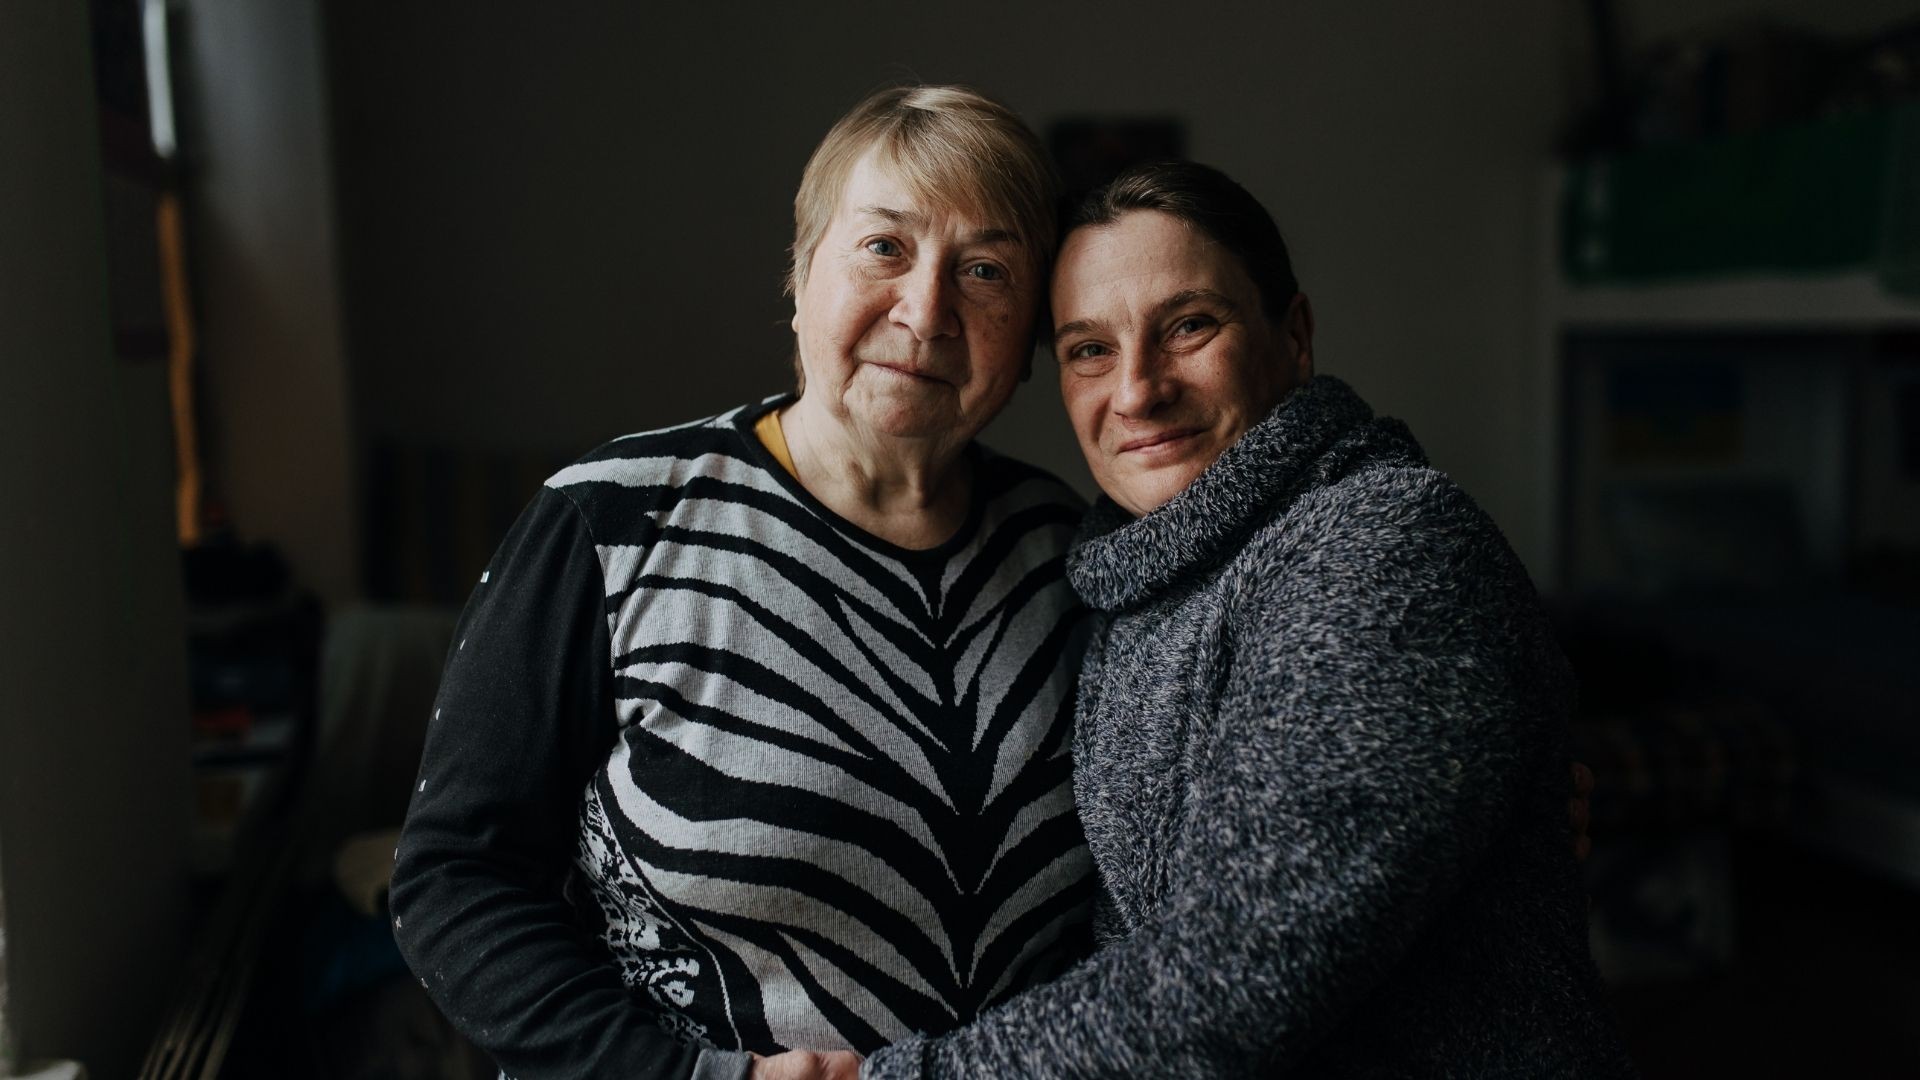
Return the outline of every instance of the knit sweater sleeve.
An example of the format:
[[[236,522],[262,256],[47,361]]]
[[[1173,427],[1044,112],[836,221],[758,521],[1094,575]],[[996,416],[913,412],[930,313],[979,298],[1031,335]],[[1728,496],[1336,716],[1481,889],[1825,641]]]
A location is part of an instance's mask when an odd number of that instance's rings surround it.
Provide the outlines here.
[[[866,1063],[868,1077],[1283,1076],[1388,974],[1492,842],[1515,801],[1525,725],[1537,725],[1544,705],[1510,658],[1541,654],[1520,638],[1539,631],[1530,588],[1496,528],[1439,474],[1411,470],[1423,490],[1389,502],[1342,504],[1335,489],[1308,495],[1234,561],[1218,712],[1193,723],[1214,726],[1208,755],[1195,761],[1160,912],[1061,979],[1022,995],[956,1033],[888,1047]]]
[[[742,1075],[747,1056],[704,1051],[673,1039],[628,991],[610,957],[578,929],[562,890],[578,840],[577,810],[589,778],[605,759],[616,737],[609,639],[601,568],[587,525],[566,494],[544,488],[506,537],[459,621],[426,739],[420,771],[396,854],[391,893],[395,935],[405,958],[449,1020],[518,1080],[553,1077],[677,1078]]]

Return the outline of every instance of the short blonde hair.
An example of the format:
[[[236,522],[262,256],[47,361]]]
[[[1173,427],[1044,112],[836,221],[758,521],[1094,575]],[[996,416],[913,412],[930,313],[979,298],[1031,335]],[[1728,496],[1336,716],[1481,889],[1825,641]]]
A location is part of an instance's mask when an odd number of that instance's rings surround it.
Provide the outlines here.
[[[809,158],[795,201],[795,235],[785,289],[791,296],[805,283],[808,265],[837,208],[851,170],[868,152],[915,196],[934,206],[966,209],[1009,224],[1043,276],[1049,268],[1058,239],[1059,182],[1048,155],[1038,138],[1011,109],[971,88],[955,85],[912,85],[886,88],[867,97],[836,123]]]

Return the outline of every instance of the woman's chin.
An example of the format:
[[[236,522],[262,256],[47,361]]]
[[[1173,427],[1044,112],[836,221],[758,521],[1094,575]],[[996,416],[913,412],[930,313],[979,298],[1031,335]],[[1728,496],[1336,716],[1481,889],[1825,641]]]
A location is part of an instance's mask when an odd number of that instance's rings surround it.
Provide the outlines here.
[[[1156,467],[1132,468],[1121,474],[1095,477],[1100,487],[1114,502],[1134,516],[1141,517],[1158,510],[1182,491],[1204,470],[1191,467],[1182,462],[1170,462]]]
[[[949,397],[931,393],[930,392],[863,394],[849,399],[847,410],[849,418],[854,424],[875,434],[903,439],[946,438],[953,436],[964,426]]]

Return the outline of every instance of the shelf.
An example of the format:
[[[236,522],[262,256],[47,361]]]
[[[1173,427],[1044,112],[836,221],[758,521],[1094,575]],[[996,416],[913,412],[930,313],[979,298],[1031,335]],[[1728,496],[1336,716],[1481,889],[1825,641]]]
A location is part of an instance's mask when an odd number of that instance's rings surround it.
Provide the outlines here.
[[[1886,292],[1871,273],[1861,272],[1827,276],[1749,278],[1627,286],[1560,286],[1548,307],[1554,321],[1565,329],[1622,329],[1683,330],[1693,328],[1791,330],[1842,327],[1862,329],[1920,329],[1920,298],[1897,297]]]

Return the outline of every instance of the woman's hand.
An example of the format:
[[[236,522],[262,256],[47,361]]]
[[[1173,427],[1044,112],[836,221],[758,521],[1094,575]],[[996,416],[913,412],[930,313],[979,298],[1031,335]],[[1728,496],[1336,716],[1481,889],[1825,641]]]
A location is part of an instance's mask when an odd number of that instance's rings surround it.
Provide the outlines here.
[[[851,1051],[820,1052],[805,1050],[793,1050],[771,1056],[756,1056],[749,1074],[750,1080],[858,1080],[862,1056]]]

